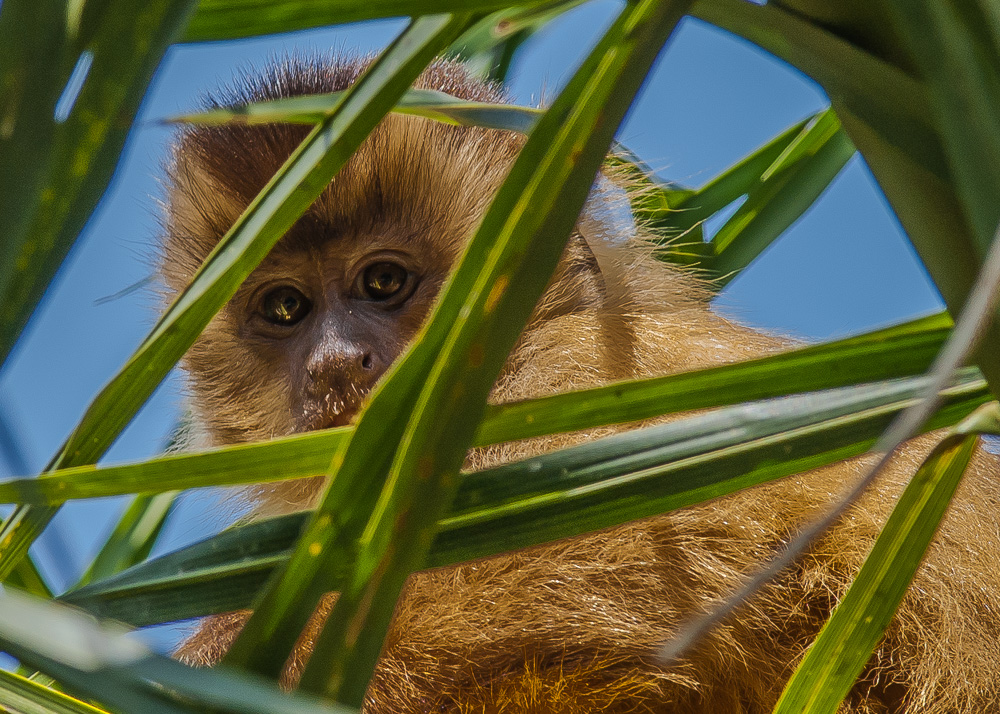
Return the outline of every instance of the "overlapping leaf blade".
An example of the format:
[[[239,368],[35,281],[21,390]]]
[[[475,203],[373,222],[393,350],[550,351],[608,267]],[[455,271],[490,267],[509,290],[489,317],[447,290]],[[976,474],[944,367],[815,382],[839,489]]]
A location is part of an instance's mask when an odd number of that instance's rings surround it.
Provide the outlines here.
[[[128,635],[126,629],[118,625],[97,623],[86,614],[57,603],[43,601],[12,591],[5,591],[0,596],[0,646],[20,659],[53,675],[70,691],[105,702],[114,710],[155,714],[187,714],[209,710],[237,714],[348,714],[355,710],[323,703],[304,695],[288,695],[272,684],[223,669],[195,670],[162,656],[155,655]]]
[[[395,106],[392,112],[431,119],[454,125],[475,126],[528,133],[542,113],[540,109],[509,104],[492,104],[458,99],[442,92],[424,89],[409,89]],[[342,100],[344,92],[334,92],[329,94],[300,96],[233,107],[217,108],[197,113],[172,117],[167,121],[211,125],[233,122],[256,124],[280,122],[313,124],[323,120]]]
[[[432,37],[425,45],[413,38],[421,36],[409,31],[346,93],[335,111],[312,131],[214,249],[186,289],[175,300],[131,358],[106,388],[97,396],[52,463],[49,469],[93,463],[102,455],[205,326],[284,233],[326,187],[333,176],[408,87],[433,55],[469,23],[466,17],[434,16],[415,22],[416,30]],[[18,508],[0,531],[0,580],[5,576],[56,512],[54,508]]]
[[[277,578],[234,648],[238,657],[270,673],[284,661],[273,655],[261,657],[251,651],[263,637],[279,636],[279,656],[290,649],[296,633],[327,585],[321,571],[333,560],[346,558],[353,572],[332,611],[301,682],[304,688],[326,692],[354,705],[361,702],[399,592],[408,573],[420,565],[438,517],[457,485],[455,477],[483,410],[487,394],[554,268],[620,120],[658,51],[683,12],[684,4],[641,2],[625,10],[535,128],[446,287],[421,338],[376,392],[345,451],[335,459],[335,478],[287,569]],[[380,421],[379,411],[392,404],[396,415],[416,411],[404,431]],[[400,443],[374,514],[369,512],[383,470],[389,466],[386,448]],[[345,502],[344,489],[349,489],[354,500]]]
[[[720,286],[725,285],[756,258],[806,211],[833,180],[854,153],[853,147],[842,131],[833,110],[827,110],[791,127],[699,189],[680,191],[671,186],[661,186],[632,167],[622,166],[627,176],[640,187],[631,198],[635,215],[657,234],[663,235],[660,257],[667,261],[696,266]],[[701,223],[740,199],[741,204],[706,245],[702,240]]]
[[[840,129],[840,124],[832,110],[827,110],[811,121],[762,175],[759,184],[749,190],[746,200],[712,238],[713,258],[708,265],[720,283],[725,284],[756,258],[813,204],[854,154],[854,147]]]
[[[858,381],[868,381],[919,374],[929,365],[951,327],[950,318],[941,314],[825,345],[809,347],[748,362],[663,377],[616,383],[609,386],[488,407],[473,443],[478,446],[655,417],[668,414],[845,385]],[[68,500],[264,482],[317,475],[327,467],[330,456],[350,433],[349,427],[296,435],[265,443],[245,444],[200,453],[170,454],[144,462],[99,468],[92,466],[75,467],[40,476],[0,483],[0,501],[55,506]]]
[[[853,686],[899,605],[947,508],[978,443],[977,433],[984,425],[994,432],[997,426],[997,406],[995,402],[984,407],[986,412],[973,414],[941,441],[927,458],[904,491],[857,577],[788,683],[775,709],[775,714],[788,714],[804,712],[833,714]]]
[[[381,0],[374,2],[367,0],[201,0],[185,32],[184,41],[195,42],[224,40],[295,31],[332,24],[340,24],[380,18],[414,16],[451,12],[462,13],[486,13],[514,4],[507,0]],[[544,5],[551,0],[519,0],[518,5]]]
[[[627,433],[464,476],[450,514],[441,521],[425,565],[435,567],[496,554],[512,547],[525,547],[677,509],[796,472],[825,465],[863,452],[902,408],[911,403],[923,382],[918,378],[749,405],[741,405],[655,427]],[[244,607],[273,568],[287,559],[291,546],[301,531],[305,516],[299,514],[243,526],[66,596],[67,601],[137,625]],[[927,428],[932,429],[964,417],[990,397],[971,369],[946,396],[946,405]],[[344,586],[345,564],[334,563],[329,574],[332,590]],[[176,594],[186,588],[191,600],[179,603]]]
[[[7,707],[21,714],[109,714],[103,710],[11,672],[0,670],[0,707]]]

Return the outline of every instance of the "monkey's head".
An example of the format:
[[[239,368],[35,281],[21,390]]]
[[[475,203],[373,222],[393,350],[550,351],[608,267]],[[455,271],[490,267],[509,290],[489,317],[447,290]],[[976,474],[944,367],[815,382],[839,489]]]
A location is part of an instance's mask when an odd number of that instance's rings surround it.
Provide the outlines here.
[[[370,389],[416,334],[464,244],[470,238],[523,141],[509,132],[450,126],[420,118],[391,115],[381,123],[302,218],[298,220],[205,331],[184,360],[191,379],[196,416],[213,444],[236,443],[349,423]],[[160,272],[170,294],[181,290],[206,256],[305,136],[309,127],[287,124],[230,126],[189,128],[177,140],[169,167],[165,236]],[[368,60],[289,61],[272,67],[211,100],[217,106],[346,89],[360,74]],[[568,311],[595,293],[593,256],[580,239],[564,261],[561,284],[550,289],[549,310]],[[415,86],[443,91],[464,99],[493,102],[506,101],[496,87],[471,78],[460,64],[441,61],[426,70]]]

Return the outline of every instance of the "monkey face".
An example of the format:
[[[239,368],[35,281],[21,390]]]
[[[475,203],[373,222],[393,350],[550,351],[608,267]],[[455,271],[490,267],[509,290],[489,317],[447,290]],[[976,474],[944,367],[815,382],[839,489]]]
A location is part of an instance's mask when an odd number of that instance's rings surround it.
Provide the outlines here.
[[[450,270],[502,182],[524,139],[509,132],[447,125],[415,117],[390,115],[379,125],[202,334],[185,359],[199,432],[210,445],[240,443],[349,423],[376,382],[417,333]],[[160,272],[169,294],[182,290],[208,254],[307,134],[308,126],[282,124],[250,126],[235,124],[219,127],[193,127],[178,137],[169,166],[164,238]],[[350,62],[293,63],[274,66],[219,99],[216,104],[234,104],[345,89],[361,73],[365,60]],[[594,255],[580,236],[575,236],[531,323],[535,325],[598,305],[608,296]],[[415,86],[445,91],[466,100],[503,102],[495,88],[469,77],[460,64],[443,62],[430,66]],[[611,341],[621,342],[621,333],[607,326]],[[579,358],[572,359],[572,372],[579,372]]]
[[[416,334],[457,256],[479,222],[523,141],[509,132],[450,126],[419,118],[390,115],[377,127],[304,216],[292,227],[209,326],[185,358],[198,419],[210,444],[238,443],[349,423],[378,379]],[[168,170],[165,235],[160,272],[170,294],[181,290],[210,251],[302,140],[309,128],[296,125],[236,125],[192,128],[178,138]],[[272,67],[219,99],[216,104],[233,104],[345,89],[363,69],[366,59],[352,62],[293,62]],[[496,102],[504,99],[494,88],[468,77],[460,65],[439,62],[426,71],[416,86],[446,91],[462,98]]]
[[[366,393],[398,354],[415,312],[423,312],[424,301],[409,301],[421,280],[412,255],[375,251],[347,264],[341,261],[325,266],[321,258],[312,272],[306,264],[293,271],[276,270],[249,298],[244,316],[243,330],[246,341],[269,351],[277,343],[277,356],[289,359],[289,374],[293,383],[292,415],[298,430],[345,425]],[[305,263],[290,256],[289,263]]]
[[[354,158],[322,197],[280,241],[201,336],[185,360],[205,425],[214,443],[231,443],[348,424],[373,386],[418,331],[459,252],[480,219],[487,202],[481,196],[456,205],[457,186],[441,185],[440,178],[388,177],[397,170],[391,147],[409,144],[425,122],[388,121],[366,146],[369,151]],[[230,188],[213,176],[210,183],[221,190],[209,191],[198,185],[199,165],[187,169],[196,178],[179,184],[186,194],[175,196],[174,206],[181,207],[195,195],[223,204]],[[208,223],[190,217],[216,217],[229,210],[224,204],[221,211],[176,212],[176,236],[212,234]],[[374,176],[369,171],[372,162],[382,162]],[[184,220],[197,224],[179,230]],[[452,200],[433,201],[443,195]]]
[[[419,329],[451,265],[427,244],[427,236],[395,237],[388,228],[376,236],[300,237],[281,245],[243,285],[227,309],[219,329],[227,332],[230,339],[240,344],[245,366],[274,385],[266,399],[281,399],[288,422],[278,427],[282,433],[346,425],[359,409],[366,395]],[[243,385],[244,402],[253,394],[251,385]],[[267,404],[258,402],[252,409],[265,412]]]

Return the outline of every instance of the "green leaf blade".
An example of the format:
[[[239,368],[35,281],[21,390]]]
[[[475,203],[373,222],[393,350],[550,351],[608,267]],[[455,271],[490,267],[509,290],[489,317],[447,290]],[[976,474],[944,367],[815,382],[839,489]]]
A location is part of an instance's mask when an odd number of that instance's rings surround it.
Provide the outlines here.
[[[792,398],[762,405],[742,405],[596,441],[464,476],[450,513],[441,520],[425,566],[439,567],[576,535],[695,504],[794,473],[823,466],[863,453],[902,409],[912,403],[922,384],[921,378]],[[286,562],[309,514],[300,513],[242,526],[64,596],[68,601],[103,615],[140,625],[246,607],[277,565]],[[927,430],[956,423],[990,398],[981,380],[968,370],[945,396],[944,405]],[[333,590],[343,588],[348,572],[343,562],[332,563],[327,584]],[[189,600],[179,601],[176,594],[187,588]]]
[[[0,707],[8,707],[22,714],[109,714],[103,710],[11,672],[0,670]]]
[[[450,12],[461,13],[491,12],[513,4],[510,0],[382,0],[375,2],[363,0],[202,0],[186,29],[183,42],[208,42],[290,32],[328,25],[349,23],[389,17],[409,17]],[[549,0],[518,0],[520,5],[542,5]]]
[[[856,152],[846,135],[839,128],[840,124],[832,110],[827,110],[811,123],[785,150],[761,176],[761,183],[750,190],[747,199],[710,241],[716,255],[709,266],[721,284],[727,283],[754,260],[775,240],[798,220],[816,201]]]
[[[138,5],[131,0],[109,0],[91,34],[88,49],[94,56],[84,85],[67,119],[56,126],[50,114],[45,123],[52,126],[50,157],[31,170],[47,169],[43,178],[33,179],[28,185],[43,181],[36,198],[23,204],[34,209],[30,216],[17,220],[23,230],[4,237],[4,250],[0,264],[0,297],[6,307],[0,314],[0,362],[5,360],[37,304],[110,181],[129,130],[154,69],[193,8],[194,0],[153,0]],[[58,56],[46,58],[48,64],[64,78],[69,74],[57,46],[51,48]],[[24,160],[21,152],[4,152],[14,160]],[[19,165],[12,175],[20,178],[24,167]],[[37,79],[42,86],[48,83],[44,73]],[[51,11],[48,0],[39,12]],[[12,9],[21,3],[10,3]]]
[[[473,126],[526,133],[531,131],[543,111],[536,108],[504,104],[493,104],[460,99],[439,91],[424,89],[408,89],[391,111],[396,113],[426,118],[454,125]],[[279,122],[312,124],[320,122],[339,106],[346,92],[340,91],[325,94],[298,96],[237,106],[211,109],[201,112],[170,117],[166,121],[176,123],[189,123],[206,126],[230,123],[263,124]]]
[[[834,714],[868,661],[905,594],[975,449],[978,439],[976,435],[952,434],[939,444],[925,461],[903,493],[860,572],[787,685],[775,709],[775,714],[805,713],[814,714]]]
[[[80,579],[77,585],[83,585],[94,580],[108,577],[145,560],[153,548],[166,521],[175,506],[178,493],[170,491],[154,495],[135,497],[125,511],[107,540]]]

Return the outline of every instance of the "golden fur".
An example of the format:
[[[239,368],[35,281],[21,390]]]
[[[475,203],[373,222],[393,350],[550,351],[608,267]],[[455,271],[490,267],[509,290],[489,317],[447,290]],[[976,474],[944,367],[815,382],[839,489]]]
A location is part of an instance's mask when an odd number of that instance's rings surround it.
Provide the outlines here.
[[[784,542],[797,527],[856,481],[861,461],[839,464],[693,508],[514,554],[411,576],[401,600],[366,702],[366,712],[683,712],[713,714],[768,712],[802,654],[857,571],[901,489],[933,442],[928,437],[912,443],[870,494],[807,554],[678,665],[665,669],[653,654],[687,616],[703,611]],[[225,444],[264,438],[323,425],[299,418],[293,361],[302,357],[242,337],[240,316],[255,285],[279,271],[298,270],[300,253],[319,263],[379,241],[407,241],[439,267],[415,295],[416,307],[398,321],[400,351],[416,330],[451,264],[496,189],[519,146],[518,138],[498,132],[450,127],[412,118],[389,116],[208,330],[186,358],[197,415],[210,443]],[[562,266],[495,388],[493,400],[504,401],[604,383],[611,379],[667,373],[746,359],[783,348],[783,342],[728,322],[709,310],[706,293],[694,277],[654,261],[638,242],[620,241],[593,251],[579,235],[570,240]],[[898,616],[842,710],[854,714],[988,711],[1000,700],[1000,514],[993,461],[979,454]],[[176,291],[304,134],[300,126],[189,129],[179,140],[172,167],[162,274],[169,289]],[[355,79],[364,61],[287,62],[220,99],[222,103],[341,89]],[[177,652],[187,662],[207,666],[221,659],[248,615],[212,616]],[[502,102],[497,90],[468,78],[460,66],[441,62],[428,69],[418,84],[469,98]],[[470,454],[470,467],[482,467],[613,431],[608,427],[583,434],[487,448]],[[315,481],[258,490],[258,512],[268,514],[307,507],[317,492]],[[332,599],[316,612],[282,678],[293,687]],[[600,266],[617,257],[615,275]]]

